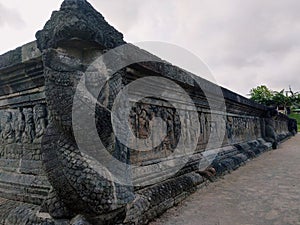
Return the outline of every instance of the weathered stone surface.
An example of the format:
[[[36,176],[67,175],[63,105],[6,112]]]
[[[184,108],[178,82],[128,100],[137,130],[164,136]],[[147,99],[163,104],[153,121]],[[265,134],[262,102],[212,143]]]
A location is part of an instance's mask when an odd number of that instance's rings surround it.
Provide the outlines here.
[[[0,68],[4,68],[11,65],[17,64],[22,62],[22,52],[21,47],[20,47],[16,49],[8,52],[0,56]]]
[[[91,65],[94,60],[108,51],[125,43],[122,35],[107,23],[102,16],[86,0],[65,0],[59,11],[55,11],[43,29],[36,34],[37,40],[0,57],[0,197],[7,199],[0,203],[0,220],[2,224],[77,224],[144,224],[178,203],[195,190],[197,186],[236,169],[247,161],[270,149],[297,132],[297,125],[295,121],[264,106],[255,103],[239,95],[196,76],[166,62],[140,62],[128,65],[112,74],[109,72],[117,65],[141,57],[145,59],[159,60],[158,58],[132,45],[126,45],[122,51],[112,53],[113,60],[102,59],[100,73]],[[135,102],[136,95],[129,102],[131,106],[129,115],[121,114],[119,119],[124,119],[129,122],[129,130],[120,125],[118,132],[128,139],[125,145],[116,135],[112,122],[112,112],[115,102],[123,88],[137,80],[150,76],[173,80],[192,100],[197,112],[187,103],[176,98],[177,91],[159,81],[154,82],[156,93],[169,92],[173,99],[167,100],[151,95],[146,87],[137,94],[148,96]],[[84,115],[93,113],[96,132],[103,145],[100,149],[93,136],[93,130],[83,125],[91,123]],[[96,152],[94,159],[79,146],[75,131],[79,133],[82,141]],[[154,118],[159,118],[166,126],[166,133],[154,131]],[[143,151],[129,135],[129,131],[137,138],[144,141],[149,150]],[[105,80],[103,90],[96,91],[98,80]],[[205,93],[214,95],[214,104],[210,106]],[[85,89],[78,88],[81,78],[85,78]],[[193,153],[186,150],[193,142],[196,146]],[[111,157],[122,163],[122,166],[109,162]],[[182,155],[173,156],[177,148],[183,151]],[[117,175],[125,176],[125,184],[119,181]],[[97,157],[108,164],[100,165]],[[79,94],[78,101],[74,101],[75,92]],[[80,125],[74,123],[74,119],[81,120]],[[199,121],[199,127],[194,127],[195,121]],[[97,104],[89,109],[94,100]],[[217,103],[224,101],[225,105]],[[82,117],[75,117],[76,113]],[[101,153],[108,152],[108,156]],[[219,98],[218,93],[224,96]]]
[[[66,41],[70,41],[72,39],[78,39],[89,42],[94,42],[106,49],[110,49],[125,43],[123,40],[123,35],[116,30],[105,21],[103,16],[99,13],[85,0],[67,0],[62,3],[60,11],[53,12],[50,20],[46,24],[43,30],[39,31],[36,35],[39,49],[44,50],[50,48],[57,48]]]
[[[33,41],[18,48],[14,50],[8,52],[0,56],[0,68],[6,68],[11,66],[15,66],[24,62],[28,62],[37,58],[41,56],[41,53],[37,47],[37,43],[34,41]]]

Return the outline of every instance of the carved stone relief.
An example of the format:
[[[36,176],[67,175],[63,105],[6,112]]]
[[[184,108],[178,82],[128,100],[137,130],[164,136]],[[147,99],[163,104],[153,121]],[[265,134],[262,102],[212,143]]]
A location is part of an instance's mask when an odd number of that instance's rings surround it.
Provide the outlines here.
[[[0,125],[0,141],[2,145],[15,144],[23,144],[40,143],[45,130],[48,123],[48,115],[46,105],[42,104],[36,104],[33,108],[29,107],[15,109],[1,110],[0,113],[1,120]]]
[[[132,109],[130,113],[130,119],[129,119],[132,131],[135,136],[140,139],[145,139],[145,145],[152,147],[152,151],[157,152],[162,151],[168,154],[168,152],[172,152],[177,146],[178,141],[182,131],[181,132],[180,125],[181,123],[178,114],[174,108],[168,107],[164,107],[157,105],[151,104],[147,104],[139,102]],[[154,127],[154,117],[160,118],[166,126],[166,131],[162,130],[158,130]],[[184,134],[183,136],[187,139],[190,134]],[[149,153],[149,158],[151,158],[152,153]],[[191,123],[188,119],[185,123]],[[164,138],[160,143],[161,138],[162,137]],[[146,143],[147,140],[150,143]],[[161,143],[157,146],[155,145]]]
[[[47,111],[45,105],[39,104],[37,104],[33,109],[34,113],[35,131],[35,137],[33,142],[36,143],[41,143],[42,138],[46,130],[47,124]]]
[[[25,116],[23,112],[23,109],[21,108],[19,108],[19,110],[15,119],[15,124],[14,126],[16,130],[16,143],[21,143],[22,141],[22,136],[25,130]]]
[[[12,112],[8,111],[4,113],[4,117],[3,120],[4,122],[2,128],[3,126],[2,132],[1,130],[1,135],[2,143],[5,144],[9,144],[14,143],[15,139],[15,130],[13,128],[13,121]]]

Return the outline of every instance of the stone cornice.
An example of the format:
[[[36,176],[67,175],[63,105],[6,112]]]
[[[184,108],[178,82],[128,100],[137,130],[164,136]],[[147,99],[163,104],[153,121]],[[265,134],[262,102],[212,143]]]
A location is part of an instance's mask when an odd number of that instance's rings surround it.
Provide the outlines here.
[[[15,49],[3,54],[4,55],[0,55],[0,76],[2,76],[2,72],[5,71],[10,70],[10,68],[15,69],[11,67],[18,67],[19,64],[27,63],[38,59],[41,58],[41,53],[37,47],[37,45],[36,41],[33,41]]]

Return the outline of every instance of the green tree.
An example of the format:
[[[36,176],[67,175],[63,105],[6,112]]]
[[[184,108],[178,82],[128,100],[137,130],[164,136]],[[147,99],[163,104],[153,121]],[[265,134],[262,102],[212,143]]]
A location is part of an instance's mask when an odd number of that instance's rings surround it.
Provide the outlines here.
[[[299,108],[300,106],[300,93],[298,92],[296,92],[292,91],[291,87],[289,87],[289,91],[288,91],[290,99],[291,99],[291,103],[293,104],[291,104],[293,108]]]
[[[275,91],[273,96],[272,99],[273,104],[278,107],[281,106],[285,108],[290,107],[291,107],[294,101],[292,97],[293,96],[287,96],[289,95],[285,94],[285,90],[284,89],[279,92]]]
[[[278,92],[279,91],[274,91],[270,89],[264,85],[262,85],[255,88],[251,89],[250,93],[251,99],[261,104],[267,105],[268,106],[272,106],[277,108],[279,107],[284,109],[287,114],[292,108],[296,109],[300,108],[300,92],[293,92],[290,86],[288,91],[282,90]]]
[[[268,88],[264,85],[260,85],[262,86],[259,86],[250,90],[250,99],[254,100],[254,101],[259,103],[262,104],[266,105],[270,105],[272,104],[273,92],[273,91]]]

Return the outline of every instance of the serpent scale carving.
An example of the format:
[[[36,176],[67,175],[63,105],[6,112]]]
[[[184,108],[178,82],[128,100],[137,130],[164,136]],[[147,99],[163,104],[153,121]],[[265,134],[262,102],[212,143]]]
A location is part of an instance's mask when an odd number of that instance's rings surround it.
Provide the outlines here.
[[[92,6],[84,0],[65,0],[59,12],[54,12],[42,31],[36,33],[38,45],[43,54],[45,85],[45,94],[49,112],[51,116],[47,130],[42,142],[43,161],[48,178],[53,187],[45,206],[53,218],[72,218],[78,214],[82,214],[95,225],[97,221],[105,221],[106,225],[111,218],[116,218],[124,212],[124,206],[133,199],[133,193],[130,187],[121,185],[107,178],[114,176],[104,167],[100,174],[91,167],[87,158],[78,147],[73,133],[72,120],[73,98],[79,81],[82,77],[88,65],[83,58],[73,54],[73,49],[84,48],[83,46],[97,46],[97,48],[108,49],[124,43],[122,34],[118,32],[105,21],[101,14],[94,10]],[[119,73],[106,85],[107,92],[105,98],[107,108],[99,105],[95,108],[96,114],[95,122],[100,137],[112,155],[120,161],[128,163],[129,157],[129,150],[117,141],[113,133],[109,110],[117,93],[122,87],[121,77]],[[78,105],[77,111],[83,110],[84,105]],[[69,47],[61,49],[61,43]],[[87,138],[90,130],[85,130]],[[99,102],[104,95],[100,93]],[[101,216],[105,214],[105,218]]]

